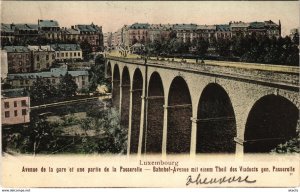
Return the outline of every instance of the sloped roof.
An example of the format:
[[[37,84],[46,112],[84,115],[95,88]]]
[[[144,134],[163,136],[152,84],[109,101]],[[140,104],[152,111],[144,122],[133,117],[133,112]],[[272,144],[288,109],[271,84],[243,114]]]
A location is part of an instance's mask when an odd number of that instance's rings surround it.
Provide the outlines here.
[[[67,69],[65,68],[54,68],[50,70],[52,71],[41,72],[31,73],[24,73],[12,74],[8,74],[8,75],[7,79],[11,80],[16,79],[34,79],[38,77],[47,78],[54,77],[58,77],[63,76],[67,73],[74,77],[81,76],[86,76],[88,75],[88,71],[67,71]]]
[[[80,31],[77,29],[76,29],[69,28],[65,30],[66,33],[71,34],[80,34]]]
[[[6,89],[1,91],[1,96],[5,98],[11,98],[22,97],[27,96],[27,94],[24,88],[18,88],[14,89]]]
[[[230,26],[226,24],[221,24],[223,25],[216,25],[216,30],[219,31],[230,31]]]
[[[42,46],[34,46],[30,45],[29,47],[28,45],[28,49],[32,51],[54,51],[54,50],[53,47],[52,49],[50,45]]]
[[[250,28],[256,28],[254,29],[263,28],[265,27],[265,23],[263,22],[259,22],[255,21],[257,22],[251,22],[250,24]]]
[[[135,23],[133,24],[128,28],[133,29],[148,29],[150,26],[150,24],[146,23]]]
[[[197,25],[197,29],[202,30],[216,30],[216,25]]]
[[[250,26],[250,24],[249,23],[239,22],[234,22],[230,24],[230,27],[244,27],[245,28]]]
[[[174,24],[173,27],[175,30],[196,30],[197,29],[197,25],[195,24]]]
[[[1,23],[1,31],[6,32],[14,32],[14,27],[11,26],[11,24],[7,24]]]
[[[59,27],[59,25],[57,21],[53,20],[38,20],[38,23],[40,27]]]
[[[76,44],[53,44],[51,45],[50,45],[52,49],[54,49],[56,51],[81,51],[81,49],[80,45]]]
[[[93,24],[89,25],[78,24],[80,25],[75,25],[75,29],[76,27],[79,31],[86,32],[100,32],[102,31],[101,27],[98,26]]]
[[[30,51],[27,47],[23,46],[5,46],[3,49],[7,51],[8,53],[11,52],[30,52]]]
[[[19,30],[38,30],[38,25],[36,24],[15,24],[15,28]]]

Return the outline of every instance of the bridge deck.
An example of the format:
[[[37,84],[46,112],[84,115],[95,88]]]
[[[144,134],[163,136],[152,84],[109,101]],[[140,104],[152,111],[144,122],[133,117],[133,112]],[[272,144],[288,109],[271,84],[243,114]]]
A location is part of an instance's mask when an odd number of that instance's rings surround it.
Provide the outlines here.
[[[204,60],[204,64],[209,65],[221,66],[248,69],[259,70],[277,72],[298,73],[299,73],[299,67],[297,66],[289,66],[270,64],[253,63],[239,62],[221,61],[209,60]],[[109,56],[121,58],[125,58],[122,55],[115,51],[112,52],[107,55]],[[126,58],[131,59],[140,59],[140,56],[135,54],[128,54]],[[193,64],[199,64],[200,60],[199,59],[199,63],[196,63],[196,59],[185,59],[186,63]],[[181,62],[182,58],[169,58],[164,57],[165,60],[169,59],[170,62],[173,59],[174,59],[174,62]],[[152,61],[157,61],[157,57],[150,57],[149,60]]]
[[[167,60],[148,59],[146,65],[149,66],[174,69],[176,70],[189,71],[199,73],[206,75],[212,75],[218,77],[233,78],[246,81],[254,81],[261,84],[261,83],[265,84],[266,83],[270,85],[282,86],[299,89],[299,67],[287,66],[282,66],[262,64],[247,63],[237,62],[233,62],[205,61],[205,64],[189,62],[192,60],[187,60],[186,62]],[[124,63],[140,65],[145,65],[145,60],[140,58],[134,57],[119,57],[108,55],[107,54],[106,58],[112,60],[119,61]]]

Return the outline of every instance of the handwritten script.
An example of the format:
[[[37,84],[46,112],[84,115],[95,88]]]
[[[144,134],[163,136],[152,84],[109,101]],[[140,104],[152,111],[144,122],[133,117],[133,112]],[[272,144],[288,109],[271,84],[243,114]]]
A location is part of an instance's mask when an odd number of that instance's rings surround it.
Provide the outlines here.
[[[201,174],[198,174],[198,175],[195,180],[190,174],[187,178],[187,181],[186,186],[191,185],[189,184],[202,185],[216,184],[231,183],[235,183],[233,182],[242,183],[254,183],[257,181],[255,180],[251,180],[248,175],[244,177],[240,176],[226,177],[227,176],[216,178],[209,178],[205,177],[201,178]]]

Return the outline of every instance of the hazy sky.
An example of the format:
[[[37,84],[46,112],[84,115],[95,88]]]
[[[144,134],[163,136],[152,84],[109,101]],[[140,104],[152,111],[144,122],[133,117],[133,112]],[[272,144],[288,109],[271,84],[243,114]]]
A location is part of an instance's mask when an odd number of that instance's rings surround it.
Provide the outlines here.
[[[125,24],[131,24],[135,22],[162,23],[185,23],[208,24],[223,24],[232,21],[259,21],[272,20],[278,23],[279,18],[281,21],[283,34],[289,34],[290,29],[299,27],[299,2],[295,1],[262,1],[258,2],[240,1],[224,1],[220,2],[214,1],[194,1],[190,2],[178,1],[174,2],[170,1],[148,1],[144,2],[130,1],[126,2],[122,1],[118,2],[98,1],[91,1],[87,2],[79,1],[22,1],[2,1],[1,18],[3,23],[25,23],[37,23],[37,19],[51,19],[58,20],[60,26],[69,27],[75,24],[90,24],[92,21],[94,24],[103,25],[103,32],[115,31]]]

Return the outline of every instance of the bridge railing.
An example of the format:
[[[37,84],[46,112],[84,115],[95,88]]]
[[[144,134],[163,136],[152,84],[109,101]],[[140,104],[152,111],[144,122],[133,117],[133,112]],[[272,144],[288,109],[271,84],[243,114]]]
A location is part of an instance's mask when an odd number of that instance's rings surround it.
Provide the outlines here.
[[[108,59],[119,61],[132,64],[145,65],[152,66],[158,66],[183,70],[190,70],[207,74],[212,74],[218,76],[226,76],[245,79],[248,80],[252,80],[266,82],[275,84],[291,86],[295,87],[299,87],[299,67],[287,66],[274,65],[260,64],[251,63],[233,62],[224,62],[205,60],[205,64],[201,63],[191,62],[191,60],[187,60],[184,62],[177,60],[172,61],[171,59],[167,60],[147,59],[147,61],[144,59],[138,59],[117,57],[107,56]]]

